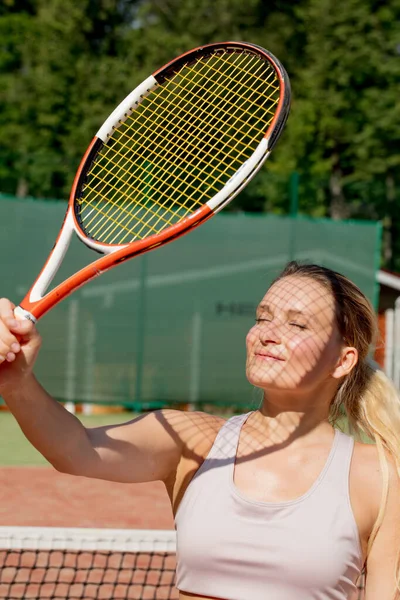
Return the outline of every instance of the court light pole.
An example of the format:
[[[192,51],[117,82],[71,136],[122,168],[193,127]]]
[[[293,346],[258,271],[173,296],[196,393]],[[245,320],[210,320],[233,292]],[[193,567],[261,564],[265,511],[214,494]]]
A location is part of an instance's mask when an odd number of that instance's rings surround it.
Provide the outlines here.
[[[295,259],[296,247],[296,222],[298,214],[299,198],[299,173],[295,171],[290,174],[289,188],[290,208],[290,219],[289,242],[289,260],[291,261]]]
[[[140,284],[138,300],[137,318],[136,347],[137,354],[136,357],[136,382],[135,389],[134,410],[142,411],[143,385],[144,356],[145,348],[145,333],[147,278],[147,256],[143,255],[139,260],[141,261],[140,268]]]

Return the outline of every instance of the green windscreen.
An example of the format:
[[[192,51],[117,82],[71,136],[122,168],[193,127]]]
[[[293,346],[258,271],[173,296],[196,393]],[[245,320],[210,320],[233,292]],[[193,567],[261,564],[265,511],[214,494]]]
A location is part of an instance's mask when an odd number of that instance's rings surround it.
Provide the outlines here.
[[[376,296],[375,276],[380,247],[380,225],[372,222],[348,222],[260,215],[226,214],[218,215],[190,234],[148,254],[119,266],[86,285],[46,315],[38,324],[44,340],[37,367],[37,375],[44,386],[59,400],[85,403],[125,405],[135,410],[176,403],[215,404],[253,408],[259,404],[260,393],[251,387],[245,376],[245,335],[254,322],[255,308],[269,284],[291,258],[315,262],[339,271],[351,278],[374,303]],[[1,295],[10,297],[16,304],[21,300],[37,275],[53,245],[65,213],[66,203],[45,201],[25,201],[3,197],[0,202]],[[75,240],[66,256],[58,281],[99,256]]]

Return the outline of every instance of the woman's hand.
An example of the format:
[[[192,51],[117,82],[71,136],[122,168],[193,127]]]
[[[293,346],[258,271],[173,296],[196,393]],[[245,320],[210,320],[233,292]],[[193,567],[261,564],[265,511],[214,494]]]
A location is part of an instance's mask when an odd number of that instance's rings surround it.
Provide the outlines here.
[[[16,319],[14,315],[15,305],[3,297],[0,301],[0,393],[6,389],[12,389],[22,383],[22,380],[31,374],[41,343],[41,338],[34,324],[30,321],[26,319]]]

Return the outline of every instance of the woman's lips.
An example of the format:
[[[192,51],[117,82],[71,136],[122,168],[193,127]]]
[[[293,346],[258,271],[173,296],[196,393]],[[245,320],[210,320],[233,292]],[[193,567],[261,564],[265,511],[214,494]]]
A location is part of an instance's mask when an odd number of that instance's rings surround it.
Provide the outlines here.
[[[263,352],[264,353],[258,352],[257,351],[256,356],[264,360],[273,360],[282,361],[286,360],[281,357],[271,353],[267,353]]]

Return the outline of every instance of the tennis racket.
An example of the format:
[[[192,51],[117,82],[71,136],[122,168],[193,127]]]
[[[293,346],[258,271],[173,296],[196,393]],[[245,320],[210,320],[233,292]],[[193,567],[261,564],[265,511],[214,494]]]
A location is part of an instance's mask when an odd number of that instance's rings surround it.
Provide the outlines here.
[[[260,47],[249,43],[225,42],[199,47],[180,56],[151,75],[133,90],[111,114],[100,128],[84,154],[73,183],[65,219],[55,244],[42,270],[15,313],[34,322],[64,298],[91,279],[124,261],[170,242],[203,223],[229,203],[244,187],[260,168],[280,136],[288,115],[290,103],[290,83],[284,68],[272,54]],[[86,246],[104,255],[48,291],[51,282],[60,267],[74,232]]]

